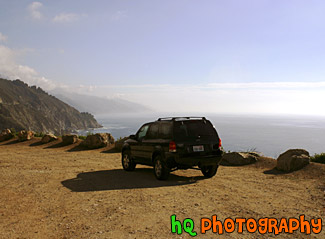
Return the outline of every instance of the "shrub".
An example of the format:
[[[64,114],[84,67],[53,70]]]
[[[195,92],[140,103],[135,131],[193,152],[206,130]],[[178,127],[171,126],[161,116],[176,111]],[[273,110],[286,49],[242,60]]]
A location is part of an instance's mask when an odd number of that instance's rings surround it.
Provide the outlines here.
[[[42,132],[36,132],[34,135],[34,137],[43,137],[45,134]]]
[[[87,136],[79,135],[78,138],[84,140],[88,137]]]
[[[252,152],[250,153],[255,152],[257,151],[256,147],[255,146],[254,148],[250,148],[245,151],[245,152],[249,153]]]
[[[126,140],[130,138],[128,137],[119,137],[115,142],[115,149],[119,151],[121,151],[123,146],[125,140],[126,142]]]
[[[313,162],[325,164],[325,153],[319,153],[321,154],[316,154],[313,156],[311,156],[311,161]]]
[[[18,134],[18,132],[16,132],[15,128],[12,128],[10,129],[12,134],[15,136],[19,135]]]

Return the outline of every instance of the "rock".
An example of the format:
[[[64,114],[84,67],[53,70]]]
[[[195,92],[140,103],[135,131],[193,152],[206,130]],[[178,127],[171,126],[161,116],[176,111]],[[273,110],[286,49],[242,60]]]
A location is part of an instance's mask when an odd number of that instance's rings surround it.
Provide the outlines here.
[[[8,140],[14,137],[14,136],[10,129],[6,129],[2,131],[0,135],[0,142]]]
[[[237,166],[251,164],[257,162],[257,160],[259,156],[257,153],[241,152],[232,152],[230,153],[224,153],[220,165],[233,166]]]
[[[34,136],[34,132],[32,131],[21,130],[20,132],[19,130],[18,136],[18,140],[20,141],[24,141],[32,139]]]
[[[67,135],[63,135],[62,138],[62,143],[66,145],[73,144],[77,142],[78,142],[78,136],[73,134],[69,134]]]
[[[114,138],[108,133],[95,133],[97,134],[89,135],[88,135],[86,139],[83,141],[82,145],[84,146],[92,149],[97,148],[104,147],[110,144],[114,143]]]
[[[47,143],[58,139],[55,135],[51,134],[46,134],[42,137],[41,142],[43,143]]]
[[[1,135],[11,134],[11,130],[9,129],[4,129],[3,131],[2,129]]]
[[[309,152],[303,149],[290,149],[280,155],[277,159],[277,164],[276,168],[282,171],[289,172],[298,170],[302,168],[310,163],[310,159]]]
[[[129,140],[129,137],[125,137],[121,139],[120,139],[115,142],[115,149],[119,151],[121,151],[124,143],[128,138]]]

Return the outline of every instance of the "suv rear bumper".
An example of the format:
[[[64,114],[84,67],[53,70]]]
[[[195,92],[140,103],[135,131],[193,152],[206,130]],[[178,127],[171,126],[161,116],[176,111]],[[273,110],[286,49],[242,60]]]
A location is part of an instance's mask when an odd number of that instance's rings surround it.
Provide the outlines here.
[[[166,153],[165,156],[168,165],[179,166],[184,166],[188,167],[199,166],[199,167],[204,166],[215,165],[217,164],[218,166],[222,159],[222,154],[218,155],[199,156],[193,157],[179,157],[179,155],[171,153]]]

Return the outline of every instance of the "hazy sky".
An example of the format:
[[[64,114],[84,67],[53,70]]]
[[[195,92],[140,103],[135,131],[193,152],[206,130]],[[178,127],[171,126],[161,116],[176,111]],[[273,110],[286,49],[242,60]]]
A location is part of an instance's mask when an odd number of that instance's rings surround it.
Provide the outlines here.
[[[134,0],[98,1],[62,0],[50,1],[0,0],[0,74],[11,79],[19,78],[31,84],[36,84],[48,90],[60,87],[70,91],[108,97],[120,97],[141,103],[159,110],[184,111],[203,111],[226,113],[267,113],[314,114],[325,115],[325,2],[308,0],[249,0],[245,1],[219,0],[182,0],[144,1]]]

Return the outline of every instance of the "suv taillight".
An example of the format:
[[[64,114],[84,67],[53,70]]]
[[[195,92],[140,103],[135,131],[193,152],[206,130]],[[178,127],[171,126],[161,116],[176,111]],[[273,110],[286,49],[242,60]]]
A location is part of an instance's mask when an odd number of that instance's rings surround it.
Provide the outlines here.
[[[176,143],[174,141],[170,141],[169,146],[169,152],[176,152]]]
[[[222,143],[220,137],[219,139],[219,143],[218,147],[221,148],[222,147]]]

